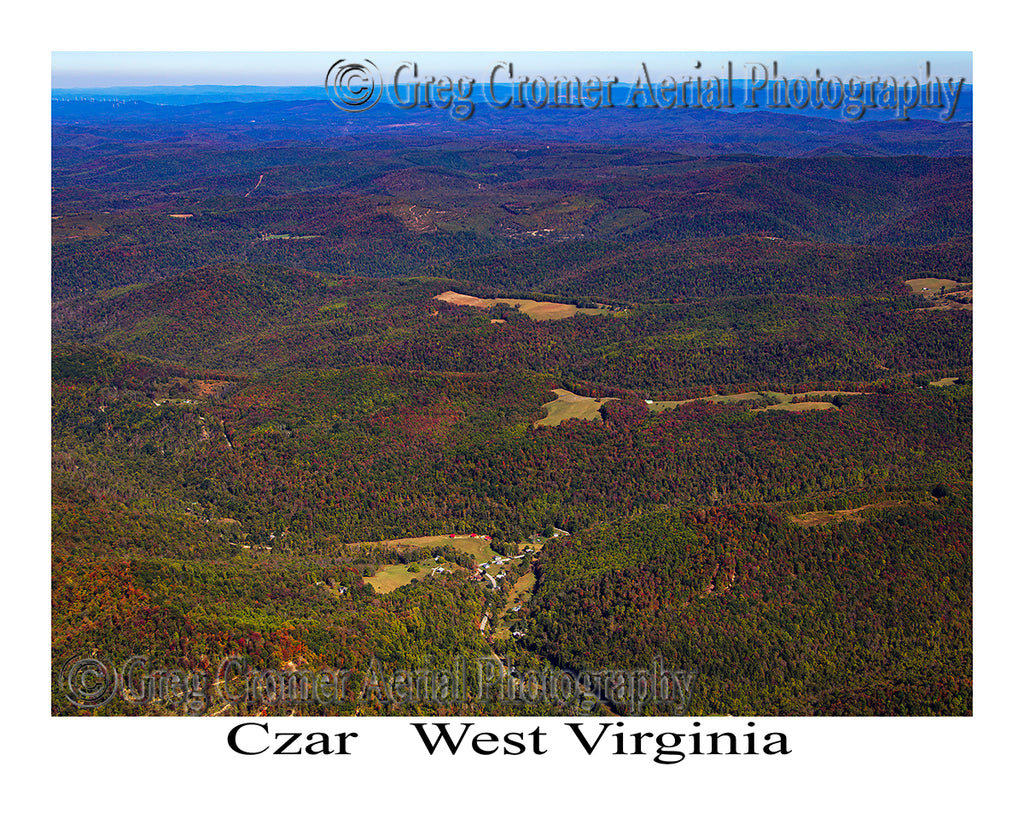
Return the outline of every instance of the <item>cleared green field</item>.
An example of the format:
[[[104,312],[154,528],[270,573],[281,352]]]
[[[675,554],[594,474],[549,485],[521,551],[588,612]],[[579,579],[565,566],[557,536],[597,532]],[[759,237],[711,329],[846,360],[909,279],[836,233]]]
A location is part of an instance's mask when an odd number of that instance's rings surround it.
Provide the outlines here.
[[[766,411],[785,411],[798,412],[812,410],[832,410],[837,409],[831,402],[820,402],[804,401],[806,402],[788,403],[783,403],[762,408]]]
[[[488,563],[500,555],[492,549],[488,540],[481,536],[461,535],[437,535],[353,544],[366,547],[386,547],[396,549],[428,548],[432,549],[447,546],[470,556],[479,564]],[[409,564],[390,564],[381,566],[375,574],[366,580],[378,594],[386,594],[409,583],[414,579],[422,579],[431,575],[434,569],[440,566],[450,573],[458,568],[455,564],[442,561],[436,562],[429,557],[421,561],[419,571],[408,572]],[[536,553],[542,547],[522,541],[519,545],[519,552],[530,546]],[[522,585],[526,589],[526,580],[522,577],[514,588],[517,593]],[[532,590],[534,581],[530,580],[528,586]]]
[[[617,311],[609,307],[579,308],[571,304],[525,299],[491,298],[480,298],[447,290],[434,298],[454,304],[486,309],[499,304],[505,304],[515,308],[535,320],[558,320],[568,318],[579,313],[586,315],[623,315],[625,311]]]
[[[650,412],[662,412],[686,404],[698,402],[736,404],[768,398],[776,402],[772,405],[755,409],[754,411],[772,410],[799,411],[835,409],[834,405],[828,400],[838,395],[857,395],[862,393],[824,390],[792,394],[771,391],[739,393],[673,401],[645,401],[647,407]],[[577,395],[566,390],[555,389],[556,399],[542,405],[546,413],[545,417],[535,422],[533,426],[556,426],[569,419],[590,420],[600,420],[600,409],[603,404],[616,398],[594,398]],[[824,399],[819,401],[809,400],[813,398]]]
[[[510,598],[510,602],[505,611],[512,607],[516,600],[526,601],[530,599],[536,584],[536,575],[531,571],[523,575],[516,583],[511,591]]]
[[[836,521],[851,520],[857,522],[863,522],[864,518],[857,513],[871,509],[880,509],[896,507],[903,505],[900,501],[890,500],[866,505],[851,509],[843,509],[831,511],[813,511],[789,517],[791,521],[799,526],[806,528],[822,525]]]
[[[101,236],[107,233],[106,229],[115,220],[107,214],[83,213],[51,217],[51,235],[53,241],[66,240],[71,240]]]
[[[962,283],[951,279],[929,278],[918,278],[905,281],[913,293],[938,293],[944,287],[948,290],[954,287],[959,287]]]
[[[711,396],[706,399],[690,399],[693,401],[705,400],[714,403],[738,403],[756,399],[761,397],[763,393],[753,392],[744,392],[744,393],[721,395],[715,395]]]
[[[804,400],[812,397],[831,399],[838,395],[858,395],[862,393],[843,391],[826,391],[828,390],[789,394],[771,391],[757,392],[748,392],[725,395],[714,395],[703,398],[689,399],[678,401],[653,401],[647,403],[648,409],[654,412],[661,412],[685,404],[697,402],[724,403],[730,404],[756,400],[769,397],[778,403],[758,409],[754,411],[773,410],[796,411],[836,409],[830,401],[816,401]]]
[[[800,399],[805,399],[813,397],[832,398],[839,395],[861,395],[861,392],[843,391],[822,391],[812,391],[794,394],[788,396],[789,400]],[[785,396],[787,394],[769,393],[771,395],[781,395]],[[785,402],[785,398],[782,398],[783,402]]]
[[[546,413],[545,417],[535,422],[534,427],[547,426],[556,426],[569,419],[596,420],[600,418],[600,409],[603,404],[616,398],[593,398],[581,396],[562,389],[552,390],[558,397],[552,401],[541,405]]]
[[[472,538],[468,536],[458,536],[448,539],[448,544],[459,551],[469,555],[478,563],[488,562],[499,554],[490,547],[489,542],[482,538]]]
[[[416,548],[439,548],[443,546],[448,546],[471,556],[478,562],[486,562],[499,554],[490,548],[489,541],[480,536],[474,537],[467,535],[435,535],[353,544],[348,544],[370,547],[388,547],[400,550]]]
[[[531,571],[523,575],[512,588],[509,597],[509,601],[496,618],[497,627],[494,632],[494,638],[498,640],[508,639],[512,632],[504,620],[510,613],[514,617],[518,613],[510,611],[512,608],[528,601],[532,598],[533,592],[536,586],[536,575]]]
[[[410,572],[408,564],[390,564],[380,568],[374,576],[366,579],[378,594],[385,594],[410,583],[414,579],[421,579],[429,575],[433,566],[422,566],[417,572]]]
[[[648,409],[653,412],[660,412],[675,408],[681,405],[700,401],[712,403],[738,403],[755,400],[762,397],[762,393],[752,392],[745,392],[736,394],[722,395],[715,395],[699,398],[674,401],[651,401],[647,402]]]
[[[651,401],[647,403],[648,410],[654,412],[661,412],[678,407],[684,401]]]

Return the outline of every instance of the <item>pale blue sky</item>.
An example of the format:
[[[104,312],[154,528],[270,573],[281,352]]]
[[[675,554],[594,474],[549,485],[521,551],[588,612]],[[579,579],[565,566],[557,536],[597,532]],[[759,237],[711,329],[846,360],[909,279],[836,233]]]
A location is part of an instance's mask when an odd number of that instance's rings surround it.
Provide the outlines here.
[[[779,64],[779,73],[788,76],[813,76],[815,70],[839,76],[918,75],[925,61],[930,61],[932,76],[973,79],[971,52],[753,52],[479,52],[384,52],[348,53],[320,52],[52,52],[51,88],[99,88],[117,86],[180,85],[321,85],[330,65],[340,59],[373,60],[386,77],[403,61],[417,61],[422,73],[453,76],[462,75],[485,79],[495,63],[512,61],[517,75],[549,76],[557,74],[634,76],[644,61],[654,76],[695,74],[699,73],[724,75],[727,62],[732,60],[735,75],[746,76],[745,63]],[[698,59],[702,69],[694,68]]]

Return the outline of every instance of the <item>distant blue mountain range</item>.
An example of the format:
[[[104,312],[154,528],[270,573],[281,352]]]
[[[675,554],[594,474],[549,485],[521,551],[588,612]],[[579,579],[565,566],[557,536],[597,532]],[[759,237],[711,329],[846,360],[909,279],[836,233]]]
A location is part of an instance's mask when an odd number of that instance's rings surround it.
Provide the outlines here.
[[[972,89],[961,87],[954,116],[947,121],[942,109],[907,109],[902,120],[896,110],[865,111],[860,119],[848,117],[849,110],[780,109],[762,105],[753,110],[744,107],[745,88],[738,85],[718,98],[734,107],[654,105],[643,91],[628,87],[608,88],[608,97],[590,97],[598,104],[543,106],[515,101],[522,90],[508,85],[476,85],[460,97],[452,87],[447,98],[435,90],[408,86],[384,88],[376,104],[356,111],[341,109],[322,87],[211,86],[89,89],[54,89],[50,117],[67,145],[87,146],[116,132],[123,144],[164,141],[246,144],[299,141],[341,146],[353,143],[383,145],[395,142],[473,139],[544,146],[548,142],[600,144],[636,144],[696,156],[751,154],[767,156],[969,156],[973,153]]]
[[[831,107],[811,101],[796,100],[788,107],[770,105],[771,84],[766,88],[751,91],[749,81],[733,81],[732,87],[710,95],[713,99],[710,105],[698,106],[693,104],[692,95],[689,107],[674,106],[676,112],[692,111],[701,108],[732,113],[748,113],[753,110],[841,120],[864,119],[877,121],[898,119],[902,114],[905,118],[941,121],[965,122],[973,120],[973,85],[964,83],[958,92],[953,116],[949,117],[951,95],[943,83],[940,104],[929,109],[920,104],[903,111],[897,99],[877,100],[878,108],[867,108],[857,117],[859,106],[844,99],[842,105]],[[162,105],[183,106],[213,103],[291,101],[321,101],[328,97],[324,86],[237,86],[200,85],[196,86],[164,86],[92,88],[56,88],[51,91],[53,101],[136,101]],[[664,108],[664,96],[660,102],[651,100],[649,90],[658,93],[658,87],[636,89],[629,83],[621,83],[610,89],[610,109]],[[513,85],[476,82],[466,99],[474,104],[476,110],[515,99],[517,89]],[[411,85],[394,86],[385,86],[379,105],[397,108],[394,101],[413,101],[417,90]],[[560,107],[527,99],[521,110],[550,109]],[[756,110],[746,106],[750,100],[758,104]],[[732,103],[732,108],[725,104],[726,95]],[[426,94],[421,87],[420,100]]]

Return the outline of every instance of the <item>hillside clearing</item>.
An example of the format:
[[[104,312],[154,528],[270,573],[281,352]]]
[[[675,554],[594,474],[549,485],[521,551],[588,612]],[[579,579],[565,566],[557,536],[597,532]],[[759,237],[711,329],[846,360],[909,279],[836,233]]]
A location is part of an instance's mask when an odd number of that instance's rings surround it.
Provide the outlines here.
[[[493,637],[497,640],[509,639],[512,635],[506,619],[509,615],[518,616],[518,611],[512,611],[519,608],[531,599],[536,585],[536,576],[532,570],[518,579],[509,594],[509,601],[503,608],[495,620],[495,624],[501,624],[495,629]]]
[[[912,293],[922,296],[931,302],[930,306],[918,309],[933,311],[960,310],[973,311],[973,286],[971,282],[959,282],[950,279],[932,278],[919,278],[904,281],[910,287]]]
[[[792,402],[773,405],[754,411],[785,411],[798,412],[812,410],[837,410],[836,406],[830,402],[824,402],[804,401],[794,403]]]
[[[870,509],[879,509],[896,507],[904,505],[897,501],[884,501],[855,508],[829,511],[813,511],[790,517],[790,521],[803,528],[808,528],[822,525],[836,521],[850,520],[856,522],[863,522],[864,518],[857,513]]]
[[[773,404],[752,409],[756,412],[775,410],[795,412],[839,409],[831,400],[811,400],[816,399],[831,399],[841,395],[860,395],[860,392],[824,390],[790,394],[771,391],[738,393],[672,401],[661,401],[645,400],[648,411],[659,413],[686,404],[698,402],[737,404],[765,399],[772,400]],[[610,397],[598,398],[577,395],[567,390],[555,389],[556,399],[542,405],[546,415],[534,423],[534,427],[547,426],[556,426],[570,419],[594,421],[601,418],[600,409],[606,402],[619,399]]]
[[[685,404],[701,402],[733,404],[758,400],[764,398],[773,399],[776,403],[752,410],[756,412],[768,410],[797,411],[838,409],[831,401],[822,400],[816,401],[811,398],[831,399],[841,395],[860,395],[864,393],[845,391],[816,390],[800,393],[790,394],[771,391],[753,392],[711,396],[677,401],[647,401],[648,409],[654,412],[661,412]]]
[[[482,535],[468,534],[470,535],[438,535],[413,537],[371,542],[361,542],[347,545],[354,546],[392,548],[399,551],[417,548],[426,548],[433,549],[447,546],[468,555],[478,562],[487,562],[499,555],[490,546],[490,539]]]
[[[417,571],[409,572],[409,564],[391,564],[383,566],[371,577],[367,578],[366,582],[379,594],[386,594],[409,583],[414,579],[421,579],[429,575],[433,568],[433,561],[430,566],[421,566]]]
[[[564,389],[554,389],[553,392],[559,397],[541,406],[546,412],[545,417],[535,422],[533,427],[548,426],[556,426],[569,419],[592,420],[598,420],[600,416],[600,409],[603,404],[616,398],[594,398],[577,395]]]
[[[943,288],[949,290],[957,287],[961,287],[963,283],[950,279],[934,278],[916,278],[907,280],[904,283],[910,287],[912,292],[916,294],[927,293],[932,293],[936,294]]]
[[[528,299],[480,298],[447,290],[433,298],[457,305],[487,309],[498,304],[505,304],[514,308],[537,321],[567,319],[579,313],[586,315],[616,315],[622,313],[609,307],[581,308],[568,304]]]

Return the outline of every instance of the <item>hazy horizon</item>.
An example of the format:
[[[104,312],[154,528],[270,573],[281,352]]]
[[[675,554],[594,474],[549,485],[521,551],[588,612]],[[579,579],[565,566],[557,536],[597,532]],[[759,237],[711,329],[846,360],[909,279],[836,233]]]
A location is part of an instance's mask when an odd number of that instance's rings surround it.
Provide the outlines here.
[[[731,61],[736,80],[748,76],[744,65],[770,65],[777,60],[780,74],[788,76],[813,76],[817,69],[825,76],[922,75],[925,63],[930,63],[932,76],[963,78],[968,85],[973,83],[972,52],[811,51],[705,52],[541,52],[369,52],[365,53],[313,52],[51,52],[51,89],[82,89],[177,87],[312,87],[321,85],[329,67],[339,59],[373,60],[386,76],[403,62],[416,62],[423,73],[486,79],[495,64],[512,62],[516,75],[634,75],[644,62],[653,74],[688,74],[723,75]]]

